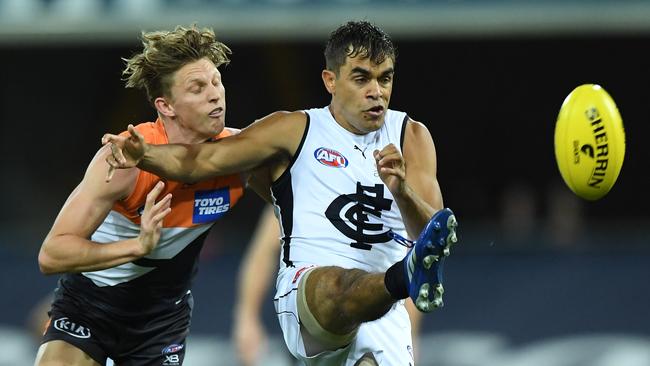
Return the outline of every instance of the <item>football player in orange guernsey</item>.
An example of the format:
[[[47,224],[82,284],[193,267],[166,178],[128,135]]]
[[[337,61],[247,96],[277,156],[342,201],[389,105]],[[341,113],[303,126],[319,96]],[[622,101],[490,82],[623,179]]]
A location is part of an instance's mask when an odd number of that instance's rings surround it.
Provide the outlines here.
[[[198,256],[210,227],[237,203],[246,185],[246,175],[234,174],[190,184],[162,180],[158,176],[136,168],[117,171],[110,182],[105,181],[107,165],[105,159],[111,152],[107,146],[99,150],[91,162],[82,181],[68,198],[43,243],[38,258],[41,271],[46,274],[65,273],[60,280],[50,312],[50,320],[36,359],[35,365],[104,365],[108,357],[120,365],[179,365],[183,362],[193,303],[190,287],[197,270]],[[219,139],[239,132],[225,126],[226,105],[225,90],[218,67],[229,62],[229,48],[215,38],[214,31],[207,29],[178,27],[173,31],[143,33],[143,51],[126,61],[126,86],[144,89],[158,116],[157,121],[138,124],[136,128],[150,144],[183,143],[196,144]],[[252,177],[251,185],[255,190],[256,182]]]

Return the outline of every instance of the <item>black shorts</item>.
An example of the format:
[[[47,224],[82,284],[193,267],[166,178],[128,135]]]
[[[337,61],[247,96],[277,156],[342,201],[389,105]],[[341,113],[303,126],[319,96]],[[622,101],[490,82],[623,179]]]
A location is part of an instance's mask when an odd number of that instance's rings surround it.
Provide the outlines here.
[[[120,366],[171,366],[182,365],[186,347],[186,338],[189,332],[193,302],[191,292],[183,297],[177,304],[173,304],[165,309],[158,309],[155,313],[137,314],[127,316],[112,314],[95,305],[58,290],[50,312],[50,321],[45,331],[42,344],[54,340],[62,340],[82,350],[101,365],[105,365],[108,357]]]

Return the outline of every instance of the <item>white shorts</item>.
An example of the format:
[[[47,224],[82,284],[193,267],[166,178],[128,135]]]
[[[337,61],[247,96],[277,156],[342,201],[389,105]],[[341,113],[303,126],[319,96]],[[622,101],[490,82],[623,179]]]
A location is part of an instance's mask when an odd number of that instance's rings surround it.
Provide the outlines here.
[[[414,365],[410,321],[403,300],[396,302],[388,313],[379,319],[371,322],[361,323],[356,336],[350,345],[334,351],[327,351],[309,356],[306,353],[304,340],[301,334],[301,328],[298,317],[298,285],[304,274],[316,266],[302,264],[280,270],[276,284],[277,292],[273,300],[286,345],[292,355],[303,362],[308,366],[344,366],[353,366],[365,354],[371,351],[379,365],[392,366],[410,366]]]

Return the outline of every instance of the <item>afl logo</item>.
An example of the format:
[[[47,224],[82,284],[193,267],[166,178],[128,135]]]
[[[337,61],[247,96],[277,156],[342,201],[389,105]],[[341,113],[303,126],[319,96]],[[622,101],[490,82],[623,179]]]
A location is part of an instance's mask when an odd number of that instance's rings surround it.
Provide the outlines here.
[[[323,147],[317,148],[314,153],[314,158],[322,164],[330,167],[339,168],[344,168],[348,166],[348,161],[342,154],[335,150]]]
[[[184,345],[182,344],[171,344],[163,349],[162,354],[164,355],[174,353],[176,353],[180,351],[184,348]]]

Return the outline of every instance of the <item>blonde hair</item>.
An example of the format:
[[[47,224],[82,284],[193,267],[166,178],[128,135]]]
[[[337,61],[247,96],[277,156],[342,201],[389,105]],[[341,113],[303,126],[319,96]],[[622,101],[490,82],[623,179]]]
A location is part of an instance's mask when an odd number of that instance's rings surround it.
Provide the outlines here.
[[[208,28],[198,29],[195,24],[188,28],[179,25],[172,31],[164,31],[142,32],[143,51],[130,58],[122,58],[126,63],[126,67],[122,73],[126,82],[126,87],[144,89],[148,99],[152,104],[157,97],[164,96],[169,96],[173,80],[174,73],[187,64],[205,58],[213,62],[217,67],[230,62],[228,56],[232,52],[226,45],[216,40],[214,31]]]

